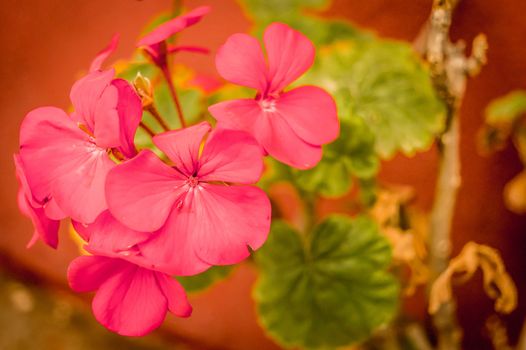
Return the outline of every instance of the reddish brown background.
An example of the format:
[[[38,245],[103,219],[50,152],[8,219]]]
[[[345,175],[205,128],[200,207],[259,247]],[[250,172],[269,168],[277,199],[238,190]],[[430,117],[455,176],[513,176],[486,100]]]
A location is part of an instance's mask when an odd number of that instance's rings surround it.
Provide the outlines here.
[[[39,243],[28,252],[24,247],[32,231],[30,223],[18,213],[15,199],[16,191],[12,155],[17,150],[19,125],[24,115],[32,108],[43,105],[68,106],[68,89],[97,51],[105,45],[114,32],[122,32],[121,44],[116,56],[126,57],[132,53],[134,42],[145,22],[158,12],[171,8],[170,0],[73,0],[4,0],[0,9],[0,77],[1,81],[0,108],[2,149],[0,153],[1,174],[0,203],[0,254],[35,272],[56,286],[64,286],[66,265],[76,253],[76,247],[64,236],[57,253]],[[489,100],[516,88],[526,88],[526,26],[524,19],[526,4],[523,0],[466,0],[461,2],[454,20],[452,35],[455,39],[463,38],[470,42],[478,32],[487,33],[490,48],[489,63],[478,77],[470,81],[462,110],[462,185],[454,225],[454,252],[458,253],[465,242],[472,240],[491,245],[501,250],[509,270],[519,289],[519,309],[504,319],[510,327],[511,339],[516,339],[526,312],[526,269],[525,265],[526,241],[526,219],[513,214],[504,208],[501,195],[504,184],[522,168],[512,147],[489,158],[481,158],[476,151],[475,134],[481,124],[483,109]],[[255,275],[249,266],[241,266],[230,279],[205,293],[193,297],[194,315],[190,320],[170,320],[166,329],[191,342],[195,348],[254,349],[270,349],[275,347],[256,326],[250,292]],[[326,15],[347,18],[386,37],[407,40],[413,40],[427,16],[431,5],[431,0],[336,0]],[[232,33],[249,29],[249,23],[233,0],[187,0],[186,4],[191,7],[206,3],[213,5],[213,12],[200,25],[190,29],[182,36],[182,42],[205,45],[215,49]],[[418,194],[418,205],[427,210],[431,205],[435,175],[437,168],[434,150],[409,159],[398,157],[384,165],[382,177],[385,181],[414,185]],[[464,349],[484,349],[490,347],[482,329],[485,317],[491,314],[492,304],[482,293],[480,278],[456,290],[460,303],[459,316],[465,331]],[[180,59],[202,72],[214,73],[212,57],[192,57],[181,54]],[[406,302],[408,310],[418,318],[424,315],[421,295]]]

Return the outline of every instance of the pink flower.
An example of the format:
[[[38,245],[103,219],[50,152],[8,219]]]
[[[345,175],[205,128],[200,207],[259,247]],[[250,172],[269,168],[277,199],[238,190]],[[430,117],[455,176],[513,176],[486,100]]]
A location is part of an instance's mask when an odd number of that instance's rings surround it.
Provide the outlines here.
[[[284,92],[283,89],[300,77],[313,63],[315,52],[313,44],[301,33],[281,23],[273,23],[266,28],[264,35],[265,48],[268,56],[268,65],[265,61],[261,47],[256,39],[246,34],[233,34],[219,50],[216,57],[216,67],[221,76],[230,82],[259,90],[255,99],[242,99],[222,102],[210,107],[209,111],[218,121],[218,126],[234,129],[245,130],[254,136],[267,153],[286,164],[302,169],[313,167],[318,163],[322,155],[321,145],[328,143],[336,139],[339,133],[339,124],[334,100],[327,92],[320,88],[312,86],[304,86]]]
[[[260,148],[250,135],[241,131],[219,129],[212,131],[208,123],[204,122],[188,128],[164,133],[153,137],[154,144],[165,153],[174,165],[170,166],[164,163],[150,150],[141,151],[135,158],[121,164],[108,174],[106,192],[109,209],[115,218],[131,229],[143,232],[155,232],[149,240],[137,246],[141,253],[148,261],[155,261],[156,265],[168,267],[172,274],[184,275],[198,273],[213,265],[234,264],[249,256],[247,245],[257,250],[266,239],[270,224],[270,203],[264,192],[255,186],[247,186],[259,180],[263,166]],[[201,151],[204,136],[208,136]],[[242,185],[230,185],[225,183],[233,183]]]
[[[83,256],[75,259],[68,268],[68,280],[72,289],[78,292],[97,291],[92,303],[92,309],[96,319],[107,328],[119,334],[127,336],[142,336],[159,327],[168,311],[180,317],[189,317],[192,311],[183,288],[176,280],[163,273],[145,268],[119,258],[100,256]]]
[[[167,54],[183,51],[202,53],[209,53],[208,49],[195,46],[176,46],[168,45],[166,40],[173,35],[197,23],[210,11],[210,7],[206,6],[202,6],[192,10],[184,15],[175,18],[160,25],[151,32],[140,39],[137,44],[137,47],[142,47],[149,55],[152,59],[154,63],[163,69],[167,63]]]
[[[29,186],[36,201],[43,204],[51,197],[65,214],[82,223],[92,223],[107,206],[104,193],[105,178],[109,170],[115,166],[115,162],[110,158],[110,154],[117,158],[129,158],[136,154],[133,138],[143,112],[140,100],[131,86],[123,79],[113,79],[114,70],[102,71],[97,70],[89,74],[74,84],[70,96],[75,111],[69,116],[61,109],[54,107],[42,107],[29,112],[22,123],[20,135],[20,157],[23,163]]]
[[[47,196],[43,202],[38,202],[31,193],[19,155],[15,155],[14,160],[16,171],[16,175],[19,182],[18,201],[19,208],[22,213],[31,219],[35,229],[33,236],[27,245],[29,249],[39,238],[48,245],[54,248],[58,247],[58,231],[60,222],[65,216],[57,205],[53,198]]]

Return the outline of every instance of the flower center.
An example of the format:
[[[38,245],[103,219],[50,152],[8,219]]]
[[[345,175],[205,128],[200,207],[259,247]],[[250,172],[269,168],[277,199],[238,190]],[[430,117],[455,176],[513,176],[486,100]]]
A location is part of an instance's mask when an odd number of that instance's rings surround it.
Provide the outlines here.
[[[199,179],[197,177],[191,176],[186,180],[186,183],[189,187],[194,188],[199,184]]]
[[[264,112],[275,112],[276,110],[276,100],[273,98],[267,98],[259,100],[259,104],[260,106]]]

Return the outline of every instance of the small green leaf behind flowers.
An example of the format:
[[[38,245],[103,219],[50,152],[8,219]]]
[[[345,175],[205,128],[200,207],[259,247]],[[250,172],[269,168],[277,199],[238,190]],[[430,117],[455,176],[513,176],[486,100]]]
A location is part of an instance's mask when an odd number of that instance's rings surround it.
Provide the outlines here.
[[[347,193],[351,189],[353,176],[359,179],[370,179],[375,176],[379,168],[379,160],[374,149],[375,141],[374,136],[363,120],[356,118],[350,118],[341,122],[341,129],[339,138],[332,143],[324,147],[323,153],[323,157],[316,167],[305,171],[297,170],[293,170],[296,183],[302,190],[313,193],[318,193],[327,197],[338,197]]]
[[[181,276],[175,277],[183,286],[187,292],[198,292],[206,289],[211,286],[215,283],[229,276],[229,275],[232,270],[232,266],[214,266],[206,271],[196,275],[190,276]]]
[[[269,239],[262,249],[256,253],[256,261],[260,268],[260,276],[254,291],[260,321],[274,339],[286,346],[314,349],[321,348],[332,348],[362,341],[368,337],[374,330],[390,321],[396,313],[399,293],[398,281],[386,270],[391,261],[391,252],[389,244],[379,232],[374,222],[364,217],[354,219],[336,215],[328,218],[316,227],[309,236],[303,236],[283,221],[274,221]]]

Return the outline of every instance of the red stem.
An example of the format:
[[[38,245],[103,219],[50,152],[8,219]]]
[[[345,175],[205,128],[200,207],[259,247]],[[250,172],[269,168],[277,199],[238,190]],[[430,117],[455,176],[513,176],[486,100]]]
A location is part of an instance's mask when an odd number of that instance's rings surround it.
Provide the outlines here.
[[[178,115],[182,128],[186,128],[186,125],[181,105],[176,91],[175,86],[171,77],[171,75],[167,66],[166,66],[162,68],[162,71],[166,80],[168,84],[169,89],[175,104],[177,111]]]

